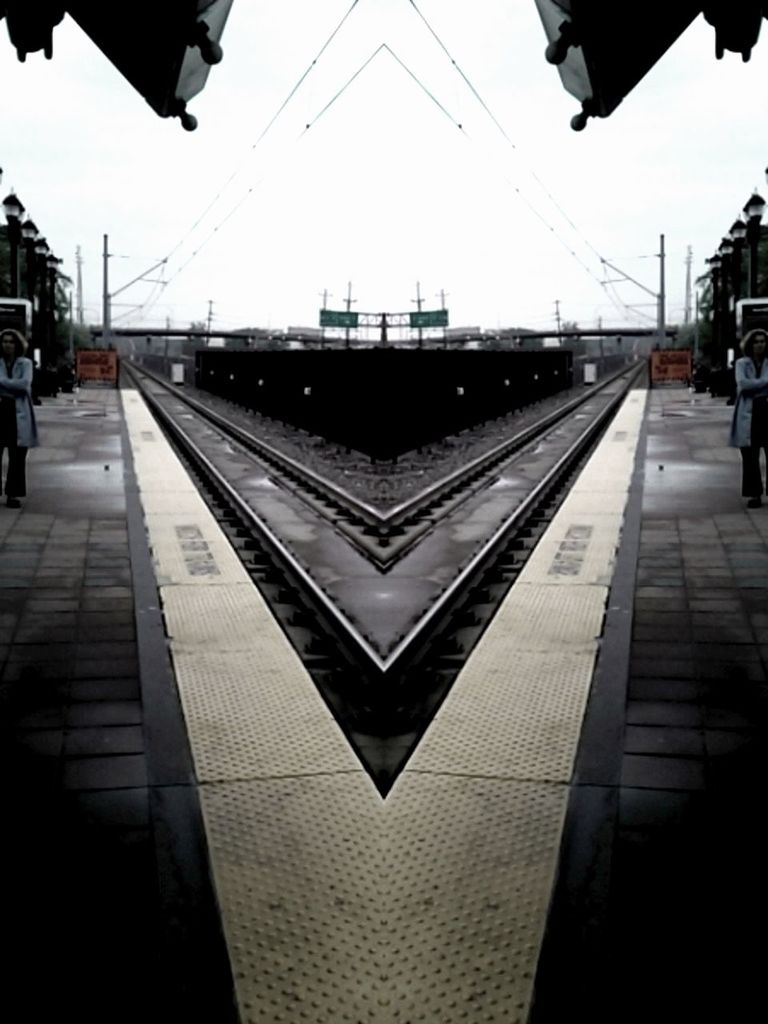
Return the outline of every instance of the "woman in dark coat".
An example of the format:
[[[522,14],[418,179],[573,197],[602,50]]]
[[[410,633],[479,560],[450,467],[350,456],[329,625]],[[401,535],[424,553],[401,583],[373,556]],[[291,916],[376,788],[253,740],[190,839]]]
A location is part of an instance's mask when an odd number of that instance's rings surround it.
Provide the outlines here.
[[[19,499],[26,496],[25,462],[28,449],[39,444],[31,393],[33,370],[33,362],[25,356],[27,342],[17,330],[5,329],[0,332],[0,484],[2,480],[2,461],[4,449],[8,449],[8,466],[5,482],[6,506],[19,509],[21,503]]]
[[[768,483],[768,332],[761,329],[753,329],[746,334],[741,345],[743,356],[735,362],[735,373],[737,394],[730,431],[730,445],[739,448],[742,456],[742,496],[748,497],[747,508],[761,507],[761,496],[764,492],[760,464],[760,448],[766,452]]]

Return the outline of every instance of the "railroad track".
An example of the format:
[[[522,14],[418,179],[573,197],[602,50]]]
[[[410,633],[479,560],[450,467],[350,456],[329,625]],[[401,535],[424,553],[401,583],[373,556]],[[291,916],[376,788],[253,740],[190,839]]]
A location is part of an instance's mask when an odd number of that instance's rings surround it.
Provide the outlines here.
[[[129,373],[139,374],[165,389],[213,424],[276,475],[283,487],[295,489],[318,513],[333,523],[340,532],[382,571],[386,571],[415,545],[432,527],[436,521],[490,483],[499,470],[534,445],[558,424],[627,374],[626,368],[608,377],[592,388],[562,405],[428,485],[390,507],[364,500],[268,442],[209,405],[195,399],[155,374],[129,365]]]
[[[234,425],[160,381],[129,371],[210,504],[254,580],[315,681],[317,686],[381,791],[388,790],[525,561],[624,396],[645,370],[638,364],[585,397],[496,449],[397,506],[383,511],[346,492]],[[382,518],[390,530],[382,544]]]

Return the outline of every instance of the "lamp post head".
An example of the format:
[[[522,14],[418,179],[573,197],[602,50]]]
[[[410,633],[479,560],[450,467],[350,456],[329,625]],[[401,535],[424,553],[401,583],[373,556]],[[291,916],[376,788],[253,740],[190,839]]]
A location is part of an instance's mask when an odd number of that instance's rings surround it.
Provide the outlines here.
[[[26,241],[34,241],[38,236],[38,230],[33,221],[29,217],[21,224],[21,232],[22,238]]]
[[[3,201],[3,208],[6,218],[9,222],[13,220],[19,220],[26,208],[12,191]]]
[[[49,250],[46,239],[42,236],[38,236],[35,243],[34,250],[37,255],[44,258],[47,254]]]
[[[765,201],[760,195],[755,192],[750,198],[744,206],[743,211],[750,220],[761,220],[765,206]]]
[[[728,258],[733,252],[734,248],[732,239],[729,237],[724,237],[721,241],[718,251],[722,259],[723,258]]]
[[[731,227],[729,233],[732,240],[736,243],[744,240],[747,233],[747,226],[739,217]]]

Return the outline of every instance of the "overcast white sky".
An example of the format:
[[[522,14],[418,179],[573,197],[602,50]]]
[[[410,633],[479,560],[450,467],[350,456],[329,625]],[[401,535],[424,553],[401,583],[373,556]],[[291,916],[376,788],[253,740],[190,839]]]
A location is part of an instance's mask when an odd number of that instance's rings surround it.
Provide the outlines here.
[[[763,37],[747,65],[735,53],[714,59],[714,31],[700,17],[608,119],[591,120],[582,134],[568,126],[578,106],[542,55],[547,41],[533,0],[419,0],[419,8],[505,130],[505,140],[407,0],[361,0],[272,129],[259,144],[259,135],[351,4],[351,0],[235,0],[222,40],[225,61],[212,69],[205,90],[189,106],[200,122],[196,133],[183,132],[177,120],[159,118],[69,17],[55,30],[52,62],[35,53],[19,64],[7,38],[0,39],[0,154],[4,195],[12,186],[72,278],[76,245],[82,247],[85,321],[101,322],[102,235],[110,235],[110,288],[114,291],[168,254],[165,288],[151,282],[134,285],[114,299],[114,326],[181,326],[206,318],[213,299],[213,325],[219,327],[317,325],[322,291],[329,289],[328,307],[343,309],[349,280],[357,312],[409,311],[419,280],[425,308],[439,308],[443,288],[452,325],[555,327],[555,299],[564,318],[586,326],[653,322],[653,298],[627,281],[606,286],[597,252],[655,291],[659,284],[659,234],[666,235],[668,323],[683,319],[686,247],[693,249],[693,277],[697,276],[755,187],[765,193],[768,42]],[[460,131],[385,49],[318,120],[317,114],[383,42],[390,48],[460,125]]]

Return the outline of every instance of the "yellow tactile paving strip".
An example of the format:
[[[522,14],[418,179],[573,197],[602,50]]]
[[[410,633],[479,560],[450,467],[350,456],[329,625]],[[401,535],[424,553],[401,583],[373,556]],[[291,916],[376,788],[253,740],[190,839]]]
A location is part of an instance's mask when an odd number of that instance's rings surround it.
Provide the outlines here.
[[[525,1023],[554,876],[573,760],[596,651],[631,470],[645,404],[645,392],[632,393],[478,647],[386,802],[378,796],[245,572],[227,556],[215,525],[200,509],[198,497],[179,485],[178,463],[136,393],[126,392],[124,405],[175,667],[194,754],[215,879],[243,1022],[436,1022],[486,1020]]]

